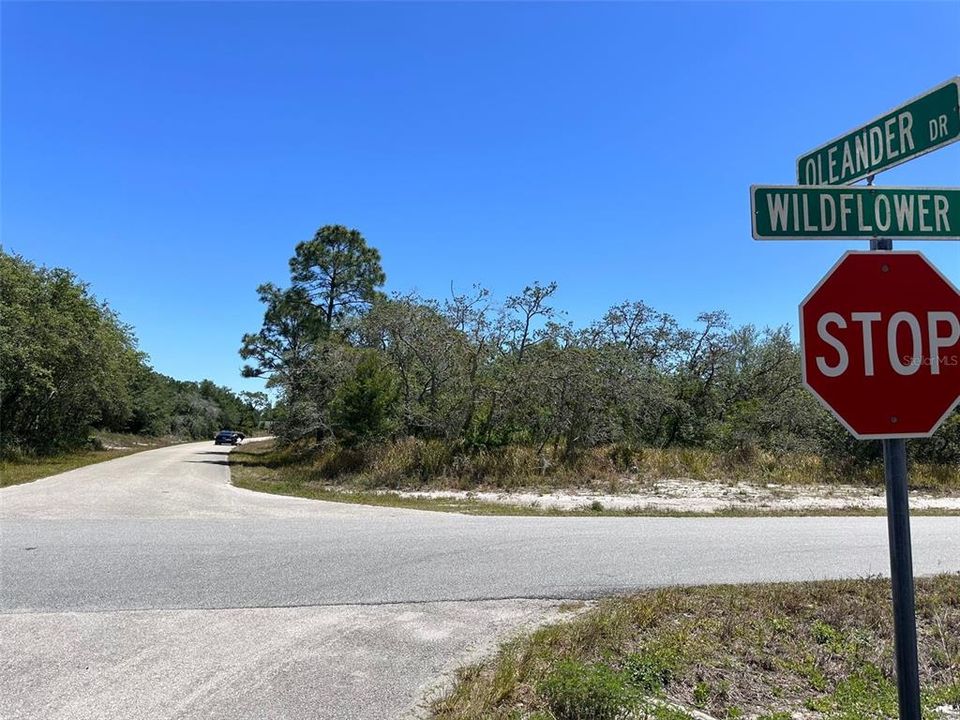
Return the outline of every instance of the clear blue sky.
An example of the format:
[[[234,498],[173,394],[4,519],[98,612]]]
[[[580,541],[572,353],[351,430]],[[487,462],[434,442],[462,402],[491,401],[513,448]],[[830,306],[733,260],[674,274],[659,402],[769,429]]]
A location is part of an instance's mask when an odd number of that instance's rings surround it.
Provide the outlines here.
[[[465,4],[3,3],[2,8],[2,241],[5,248],[43,264],[69,267],[131,324],[158,371],[184,379],[209,378],[241,390],[259,387],[239,377],[241,335],[258,328],[263,314],[254,290],[263,280],[285,283],[292,247],[326,223],[357,227],[381,252],[390,290],[416,289],[432,297],[481,281],[502,298],[536,279],[560,283],[556,303],[581,325],[623,299],[641,299],[689,324],[703,309],[726,309],[736,323],[795,325],[796,305],[844,250],[864,244],[831,242],[759,243],[750,239],[749,184],[791,184],[797,155],[960,73],[960,3]],[[959,143],[878,176],[878,184],[960,186]],[[960,247],[955,243],[902,244],[921,248],[960,285]]]

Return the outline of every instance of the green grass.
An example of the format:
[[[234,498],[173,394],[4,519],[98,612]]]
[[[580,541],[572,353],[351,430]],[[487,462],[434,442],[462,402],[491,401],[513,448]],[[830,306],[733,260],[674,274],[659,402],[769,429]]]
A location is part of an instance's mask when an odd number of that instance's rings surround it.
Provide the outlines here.
[[[0,488],[25,483],[81,467],[156,448],[174,444],[179,441],[172,438],[161,438],[112,433],[95,435],[99,445],[118,446],[114,449],[87,449],[64,453],[52,456],[24,457],[13,460],[0,460]]]
[[[672,588],[603,601],[569,621],[556,624],[506,643],[490,660],[460,669],[454,686],[431,706],[436,720],[548,718],[554,720],[633,717],[688,718],[682,708],[702,710],[717,718],[750,718],[782,720],[795,716],[832,720],[878,720],[898,716],[894,674],[889,580],[871,580],[810,583]],[[947,704],[960,708],[960,574],[917,579],[917,611],[921,681],[925,718],[937,718],[933,708]]]
[[[238,487],[261,492],[326,501],[478,515],[520,516],[629,517],[748,517],[761,516],[794,517],[815,515],[822,516],[885,516],[883,509],[858,509],[778,510],[732,507],[713,512],[680,511],[645,508],[622,510],[606,508],[598,500],[583,509],[567,510],[488,502],[472,499],[413,497],[400,496],[385,488],[381,492],[367,488],[364,482],[337,485],[325,477],[326,471],[324,465],[318,470],[309,454],[304,456],[290,450],[280,450],[269,440],[252,445],[239,447],[229,454],[232,483]],[[912,515],[960,516],[960,510],[913,510]]]

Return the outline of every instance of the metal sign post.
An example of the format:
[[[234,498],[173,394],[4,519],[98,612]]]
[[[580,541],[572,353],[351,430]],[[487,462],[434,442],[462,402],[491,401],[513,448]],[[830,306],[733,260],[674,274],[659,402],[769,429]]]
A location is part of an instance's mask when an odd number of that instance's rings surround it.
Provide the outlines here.
[[[894,648],[900,720],[921,720],[914,585],[909,513],[905,439],[888,439],[882,441],[885,473],[888,527],[894,621]]]
[[[908,482],[905,439],[882,439],[885,479],[893,612],[894,618],[894,651],[900,720],[921,720],[921,714],[914,583],[909,513]],[[887,238],[871,239],[871,250],[892,251],[893,241]],[[869,176],[868,185],[873,186],[873,176]]]

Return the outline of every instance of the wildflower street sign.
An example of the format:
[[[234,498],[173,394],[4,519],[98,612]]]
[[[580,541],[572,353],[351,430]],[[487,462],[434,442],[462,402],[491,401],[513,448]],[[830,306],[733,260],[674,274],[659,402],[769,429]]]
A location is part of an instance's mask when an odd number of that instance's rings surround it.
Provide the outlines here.
[[[835,187],[751,186],[752,228],[756,240],[820,239],[869,239],[879,237],[902,239],[950,240],[960,239],[960,189],[865,187]]]
[[[899,107],[885,113],[861,127],[837,138],[798,158],[797,163],[797,180],[799,185],[841,185],[855,182],[937,149],[960,139],[960,77],[955,77]]]

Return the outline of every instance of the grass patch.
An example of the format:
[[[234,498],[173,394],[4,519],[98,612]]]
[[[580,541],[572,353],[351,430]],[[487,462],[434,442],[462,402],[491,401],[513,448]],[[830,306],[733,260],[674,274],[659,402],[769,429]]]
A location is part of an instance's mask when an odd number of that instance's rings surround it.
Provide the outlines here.
[[[407,437],[372,445],[357,447],[303,445],[277,450],[269,462],[276,468],[295,464],[304,480],[355,491],[386,489],[514,490],[520,488],[575,488],[617,493],[626,485],[645,486],[666,478],[687,478],[692,480],[792,485],[851,484],[883,488],[883,469],[879,463],[859,469],[841,469],[809,454],[757,452],[745,454],[686,448],[636,448],[619,445],[592,448],[567,459],[555,456],[555,450],[548,447],[538,454],[534,447],[514,445],[497,448],[468,448],[440,440]],[[910,467],[911,488],[939,492],[960,491],[960,467],[914,463]]]
[[[568,510],[480,501],[475,499],[404,497],[391,492],[395,487],[373,488],[365,476],[331,475],[331,463],[348,463],[350,452],[336,452],[331,455],[309,448],[278,448],[273,441],[263,441],[255,444],[240,446],[229,454],[232,482],[235,486],[255,491],[327,501],[479,515],[528,516],[557,516],[674,517],[743,517],[766,516],[788,517],[811,516],[885,516],[885,510],[852,508],[804,510],[774,510],[755,507],[739,508],[735,506],[713,512],[679,511],[654,508],[617,509],[607,508],[598,500],[580,509]],[[960,510],[912,510],[911,515],[960,516]],[[419,483],[418,490],[426,487]]]
[[[489,661],[460,669],[455,686],[430,708],[436,720],[549,718],[554,720],[597,718],[689,717],[682,708],[702,710],[717,718],[747,717],[768,720],[804,717],[841,720],[897,718],[889,580],[860,580],[810,583],[672,588],[604,601],[570,621],[552,625],[508,643]],[[939,718],[935,708],[947,705],[960,709],[960,574],[917,579],[917,610],[921,682],[925,718]]]
[[[98,433],[94,437],[90,448],[73,451],[52,456],[24,456],[13,459],[0,459],[0,488],[25,483],[85,466],[148,450],[175,444],[180,441],[173,438],[163,438],[113,433]]]

